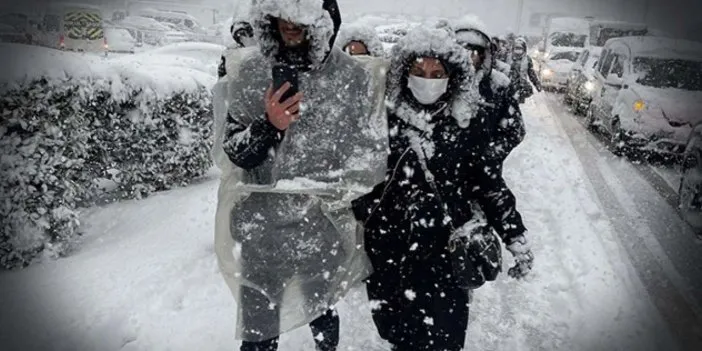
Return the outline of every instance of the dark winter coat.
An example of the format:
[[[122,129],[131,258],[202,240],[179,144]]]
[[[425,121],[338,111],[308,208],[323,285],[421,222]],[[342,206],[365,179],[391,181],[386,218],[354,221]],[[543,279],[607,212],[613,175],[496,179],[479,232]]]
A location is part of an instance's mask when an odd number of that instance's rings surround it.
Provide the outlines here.
[[[522,58],[517,60],[513,60],[510,73],[510,78],[514,86],[515,91],[518,95],[520,102],[524,102],[525,99],[531,97],[534,93],[531,84],[535,86],[538,91],[542,90],[540,81],[534,67],[532,59],[528,55],[524,54]]]
[[[490,76],[483,77],[479,85],[480,96],[484,99],[477,116],[479,120],[484,120],[486,124],[492,145],[492,150],[495,154],[496,160],[504,161],[509,154],[522,142],[525,136],[526,132],[524,123],[518,100],[515,97],[514,87],[505,75],[495,70],[493,70]]]
[[[485,214],[488,222],[507,244],[527,231],[516,208],[516,200],[502,179],[500,169],[503,158],[495,152],[491,135],[500,127],[494,112],[508,109],[506,100],[485,81],[485,101],[493,101],[492,108],[485,104],[462,126],[453,114],[463,86],[474,90],[476,85],[465,84],[474,75],[466,50],[456,44],[445,30],[420,28],[412,31],[393,48],[391,65],[387,80],[388,109],[388,123],[390,131],[390,156],[388,160],[388,173],[383,183],[375,187],[372,193],[357,200],[354,204],[355,217],[366,224],[364,244],[374,270],[367,284],[369,298],[381,303],[373,312],[373,319],[382,337],[403,350],[459,350],[463,346],[468,315],[468,292],[460,288],[454,279],[448,244],[453,230],[478,217],[478,206]],[[434,105],[420,105],[407,87],[408,68],[417,57],[437,57],[445,66],[450,76],[448,91]],[[472,98],[480,94],[470,90]],[[431,318],[432,324],[426,324],[426,318]]]
[[[468,128],[461,128],[451,114],[450,103],[456,96],[462,80],[471,74],[468,58],[451,51],[441,54],[433,52],[417,52],[409,56],[396,46],[388,80],[388,118],[391,152],[388,162],[388,174],[384,183],[376,187],[373,193],[359,200],[355,207],[356,217],[366,223],[366,248],[376,271],[392,280],[405,280],[399,284],[413,284],[423,279],[422,272],[434,265],[445,266],[448,240],[452,229],[444,220],[446,216],[429,183],[419,161],[422,156],[412,144],[423,143],[428,145],[427,165],[434,177],[454,226],[459,227],[473,218],[475,205],[479,205],[486,214],[489,223],[507,243],[526,231],[516,208],[516,201],[501,176],[502,154],[495,152],[491,134],[511,134],[500,131],[499,119],[494,118],[495,110],[483,106]],[[416,56],[437,56],[453,72],[448,94],[432,106],[420,106],[406,87],[409,65]],[[484,94],[492,101],[497,111],[508,111],[510,103],[501,92],[493,94],[491,87],[485,86]],[[413,122],[412,110],[417,114],[428,113],[434,116],[426,129]],[[498,143],[511,145],[519,138],[505,137]]]

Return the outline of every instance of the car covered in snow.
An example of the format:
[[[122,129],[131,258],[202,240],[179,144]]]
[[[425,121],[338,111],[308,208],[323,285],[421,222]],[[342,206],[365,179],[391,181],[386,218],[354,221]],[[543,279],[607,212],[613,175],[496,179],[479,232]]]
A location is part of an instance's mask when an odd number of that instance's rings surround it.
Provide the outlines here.
[[[0,13],[0,41],[12,43],[33,44],[38,40],[38,23],[28,14],[17,12],[7,12],[5,13]]]
[[[114,27],[105,27],[105,35],[108,45],[107,47],[109,52],[124,53],[134,53],[136,45],[136,39],[130,34],[129,30],[124,28]]]
[[[573,106],[575,113],[584,113],[592,100],[592,93],[595,87],[595,78],[594,74],[595,68],[601,53],[601,48],[595,47],[590,47],[582,52],[570,71],[566,85],[564,99],[565,103]]]
[[[589,46],[590,24],[589,20],[584,18],[572,17],[563,17],[555,16],[548,19],[544,29],[544,33],[543,38],[537,46],[539,50],[531,54],[536,57],[536,64],[541,67],[547,60],[557,52],[564,51],[581,51]]]
[[[575,48],[567,50],[561,50],[551,54],[542,64],[540,70],[540,77],[541,83],[544,88],[563,89],[567,86],[568,79],[571,71],[580,56],[581,49]]]
[[[702,237],[702,124],[697,124],[691,133],[685,148],[683,159],[681,166],[681,180],[678,195],[678,205],[683,218],[696,230],[698,236]]]
[[[589,41],[591,46],[598,47],[603,47],[608,40],[621,37],[638,36],[642,36],[651,35],[648,25],[641,23],[632,23],[619,21],[601,20],[592,20],[590,23],[590,30]]]
[[[143,44],[155,46],[162,45],[164,40],[165,33],[172,30],[173,28],[154,19],[145,17],[132,15],[124,18],[115,22],[115,24],[130,31],[130,33],[137,41],[137,46],[143,45]]]
[[[192,41],[190,36],[186,33],[181,31],[171,30],[172,31],[165,32],[164,35],[163,40],[164,44],[168,44],[181,43],[185,42]]]
[[[631,150],[638,150],[650,154],[660,155],[673,158],[681,154],[694,126],[702,121],[702,48],[702,44],[690,41],[648,36],[619,38],[609,40],[604,48],[595,73],[596,81],[593,100],[588,111],[588,124],[600,127],[611,136],[613,151],[620,153]]]

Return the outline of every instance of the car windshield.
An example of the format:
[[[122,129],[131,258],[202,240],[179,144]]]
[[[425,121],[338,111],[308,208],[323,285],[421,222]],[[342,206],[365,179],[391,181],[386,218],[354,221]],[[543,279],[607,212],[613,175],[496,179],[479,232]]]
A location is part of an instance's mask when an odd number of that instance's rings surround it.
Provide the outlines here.
[[[556,32],[551,35],[551,45],[559,47],[584,47],[587,39],[587,35],[583,35],[574,33],[566,32]]]
[[[634,60],[633,65],[634,71],[637,76],[637,83],[647,86],[659,88],[674,88],[695,91],[702,91],[702,62],[682,59],[667,59],[661,58],[639,57]]]
[[[580,54],[579,52],[572,51],[569,51],[565,52],[558,52],[553,54],[550,58],[551,61],[560,60],[567,60],[572,62],[576,62]]]
[[[644,36],[649,32],[645,29],[632,29],[610,28],[601,28],[595,40],[590,45],[597,46],[604,46],[606,42],[610,39],[622,37],[637,36]]]

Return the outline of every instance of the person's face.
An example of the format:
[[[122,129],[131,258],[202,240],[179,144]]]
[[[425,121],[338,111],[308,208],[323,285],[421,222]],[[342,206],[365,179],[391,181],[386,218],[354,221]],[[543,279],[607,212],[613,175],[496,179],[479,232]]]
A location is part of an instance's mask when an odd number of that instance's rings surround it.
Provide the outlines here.
[[[356,41],[351,41],[346,45],[345,50],[348,53],[353,56],[356,55],[368,55],[369,53],[366,46],[362,42]]]
[[[285,45],[291,47],[297,46],[301,44],[305,41],[306,31],[305,27],[285,20],[278,17],[277,22],[279,31],[282,39]]]
[[[417,59],[412,65],[409,71],[410,75],[428,79],[443,79],[448,78],[448,75],[446,69],[439,59],[428,57],[423,57]]]

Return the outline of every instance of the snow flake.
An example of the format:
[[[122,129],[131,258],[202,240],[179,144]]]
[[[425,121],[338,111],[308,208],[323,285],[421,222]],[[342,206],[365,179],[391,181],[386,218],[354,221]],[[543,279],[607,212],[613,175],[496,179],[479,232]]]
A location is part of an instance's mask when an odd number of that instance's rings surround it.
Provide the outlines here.
[[[416,296],[416,293],[412,290],[409,289],[404,291],[404,294],[407,299],[411,301],[415,300]]]

